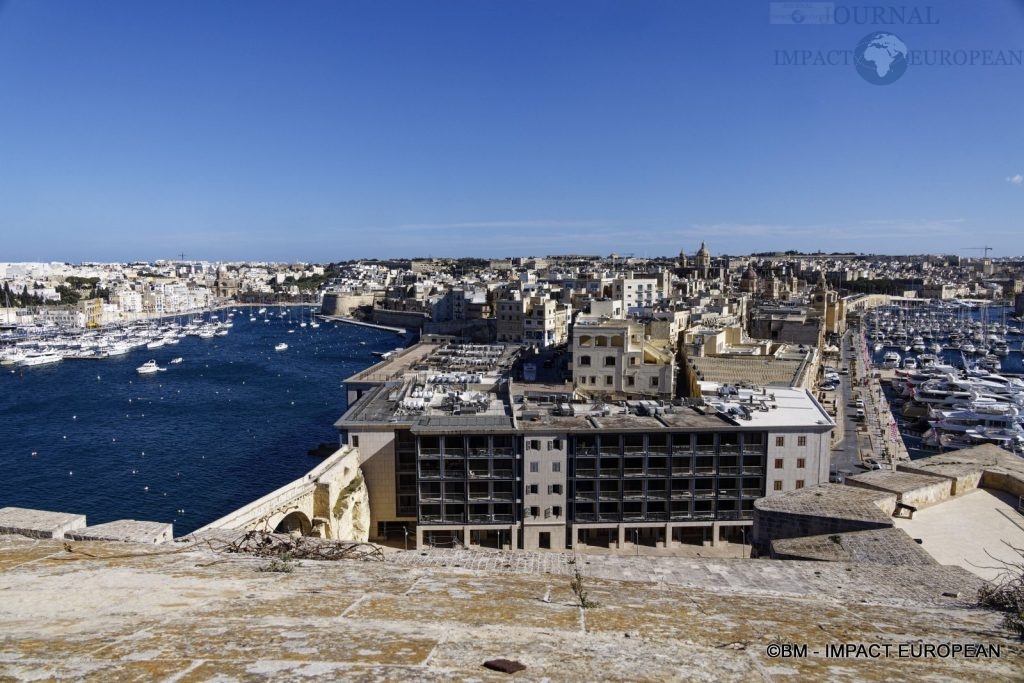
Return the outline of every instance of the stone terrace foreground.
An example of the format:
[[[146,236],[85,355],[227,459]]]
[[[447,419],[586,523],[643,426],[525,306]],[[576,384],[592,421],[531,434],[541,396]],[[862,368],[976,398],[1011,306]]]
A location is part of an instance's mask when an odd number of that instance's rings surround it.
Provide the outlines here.
[[[258,572],[267,560],[216,552],[207,544],[148,545],[106,542],[70,542],[71,552],[59,541],[0,535],[0,680],[54,679],[139,681],[258,680],[507,680],[508,676],[483,669],[484,660],[508,657],[527,666],[513,678],[528,680],[704,680],[727,681],[837,680],[1020,680],[1024,672],[1024,648],[999,627],[1000,615],[969,607],[980,580],[959,568],[928,565],[905,570],[870,564],[578,556],[587,589],[598,608],[579,610],[569,586],[571,555],[552,553],[465,551],[398,552],[383,562],[300,562],[292,573]],[[1001,648],[999,658],[828,658],[823,650],[828,643],[884,644],[975,643]],[[772,642],[807,644],[809,656],[795,659],[770,659],[765,648]]]

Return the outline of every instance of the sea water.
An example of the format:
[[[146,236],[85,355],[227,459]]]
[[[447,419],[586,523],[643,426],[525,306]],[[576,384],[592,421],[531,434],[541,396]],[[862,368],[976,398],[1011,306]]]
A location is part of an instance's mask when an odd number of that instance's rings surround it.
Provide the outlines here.
[[[370,354],[404,346],[406,339],[388,331],[323,321],[319,328],[300,327],[300,314],[309,322],[310,310],[269,308],[265,315],[240,306],[229,335],[206,340],[190,335],[177,344],[100,360],[66,360],[51,366],[2,369],[0,386],[0,507],[15,506],[86,514],[89,525],[123,519],[173,522],[175,535],[184,535],[303,475],[320,461],[306,452],[323,442],[339,442],[333,424],[347,408],[343,379],[379,360]],[[136,368],[151,359],[167,370],[150,375],[138,375]],[[279,341],[289,344],[286,351],[273,351]],[[180,364],[169,363],[175,356],[184,358]]]

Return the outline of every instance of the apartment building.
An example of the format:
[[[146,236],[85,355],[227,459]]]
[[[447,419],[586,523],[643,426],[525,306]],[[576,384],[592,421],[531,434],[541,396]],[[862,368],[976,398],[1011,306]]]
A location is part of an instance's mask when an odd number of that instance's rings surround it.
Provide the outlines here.
[[[418,546],[459,544],[531,549],[565,549],[583,544],[620,548],[625,544],[717,543],[720,539],[740,539],[751,524],[754,499],[827,481],[832,420],[807,390],[786,388],[722,388],[696,401],[626,400],[613,403],[588,399],[569,386],[511,383],[508,375],[518,350],[512,345],[421,344],[347,380],[351,408],[335,423],[345,441],[356,447],[369,491],[373,538],[407,532]]]
[[[674,395],[675,361],[674,345],[667,339],[648,339],[645,326],[642,322],[627,320],[598,320],[579,318],[574,327],[572,343],[573,363],[573,385],[580,391],[592,396],[607,395],[638,397],[643,396],[670,398]]]

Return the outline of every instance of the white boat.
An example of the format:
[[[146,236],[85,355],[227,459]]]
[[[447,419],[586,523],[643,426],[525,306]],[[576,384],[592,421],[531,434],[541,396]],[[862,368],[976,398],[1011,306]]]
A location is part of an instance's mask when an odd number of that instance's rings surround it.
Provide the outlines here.
[[[895,351],[887,351],[883,357],[883,368],[894,368],[899,365],[901,358],[899,353]]]
[[[166,343],[164,339],[160,338],[149,342],[145,345],[147,349],[154,349],[162,347]]]
[[[172,364],[179,364],[183,362],[183,358],[181,357],[175,357],[169,362]]]
[[[320,327],[320,325],[319,323],[314,321],[314,322],[309,323],[309,326],[314,329],[316,329]]]
[[[29,367],[56,363],[61,361],[63,357],[59,354],[51,353],[43,353],[45,354],[26,355],[18,365]]]
[[[155,360],[151,360],[140,366],[135,370],[140,374],[151,374],[165,370],[164,368],[160,368],[157,364]]]
[[[287,349],[288,348],[288,344],[287,344],[283,342],[276,344],[274,348],[275,351],[283,351]]]

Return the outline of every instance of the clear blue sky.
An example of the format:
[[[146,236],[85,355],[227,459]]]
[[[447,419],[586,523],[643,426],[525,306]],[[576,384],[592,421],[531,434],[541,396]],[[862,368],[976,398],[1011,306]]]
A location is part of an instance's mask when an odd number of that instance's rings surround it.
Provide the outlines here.
[[[0,261],[189,258],[327,261],[361,257],[617,253],[653,256],[695,251],[703,238],[715,254],[777,249],[979,255],[967,247],[993,246],[996,256],[1024,254],[1024,85],[1024,66],[912,66],[892,85],[871,85],[850,66],[776,66],[775,50],[851,50],[872,30],[893,32],[912,50],[1024,50],[1024,0],[928,1],[938,25],[772,25],[768,2],[743,0],[663,1],[346,0],[289,2],[0,0]]]

